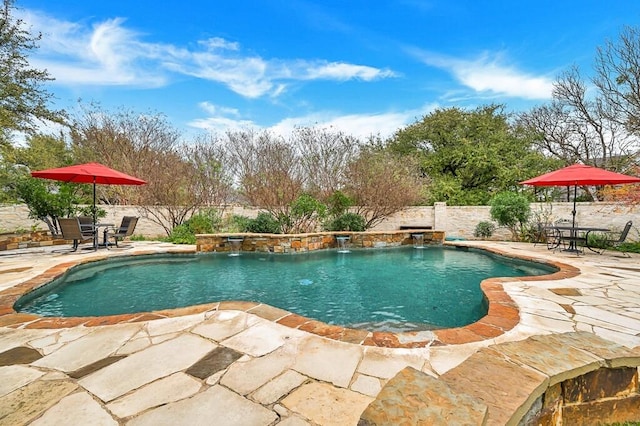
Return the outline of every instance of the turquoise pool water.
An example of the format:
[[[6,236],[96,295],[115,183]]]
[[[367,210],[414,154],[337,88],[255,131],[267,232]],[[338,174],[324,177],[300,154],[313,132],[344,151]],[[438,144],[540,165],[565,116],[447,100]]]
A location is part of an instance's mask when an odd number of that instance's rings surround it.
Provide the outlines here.
[[[332,250],[290,255],[246,253],[233,257],[223,253],[188,255],[155,255],[117,258],[78,266],[44,288],[23,297],[16,303],[16,310],[47,316],[98,316],[165,309],[226,300],[241,300],[261,302],[328,323],[357,328],[376,330],[403,331],[462,326],[476,321],[487,313],[479,283],[487,277],[548,274],[555,269],[549,266],[510,259],[478,250],[465,250],[442,247],[418,249],[405,247],[389,249],[358,250],[342,254]]]

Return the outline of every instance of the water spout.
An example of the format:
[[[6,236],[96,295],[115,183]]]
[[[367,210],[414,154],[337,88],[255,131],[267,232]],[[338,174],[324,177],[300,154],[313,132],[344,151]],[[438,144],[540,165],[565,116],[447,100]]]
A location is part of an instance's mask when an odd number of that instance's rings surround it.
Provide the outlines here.
[[[348,253],[351,251],[347,249],[347,243],[351,237],[347,236],[336,236],[337,245],[338,249],[338,253]]]
[[[243,239],[243,237],[228,237],[228,241],[230,244],[230,251],[229,256],[233,257],[238,256],[240,256],[240,249],[242,245]]]
[[[424,234],[422,233],[417,233],[415,234],[411,234],[413,241],[413,247],[417,249],[423,249],[424,247]]]

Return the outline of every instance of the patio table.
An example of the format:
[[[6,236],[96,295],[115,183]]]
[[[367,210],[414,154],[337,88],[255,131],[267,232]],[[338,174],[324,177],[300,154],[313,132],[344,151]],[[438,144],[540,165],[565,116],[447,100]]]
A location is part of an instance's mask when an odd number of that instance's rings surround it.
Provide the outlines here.
[[[569,252],[580,253],[583,251],[577,247],[579,242],[584,243],[584,246],[590,250],[596,252],[594,249],[589,246],[589,234],[592,232],[608,232],[611,230],[607,228],[596,227],[572,226],[570,225],[555,225],[546,227],[546,229],[552,229],[557,231],[559,239],[558,243],[564,241],[569,241],[569,246],[562,251]]]

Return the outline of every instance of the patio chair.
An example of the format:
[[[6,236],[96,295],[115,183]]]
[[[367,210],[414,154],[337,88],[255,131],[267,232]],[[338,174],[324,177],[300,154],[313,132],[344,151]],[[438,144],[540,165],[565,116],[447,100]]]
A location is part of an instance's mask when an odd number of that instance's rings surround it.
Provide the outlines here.
[[[83,233],[80,223],[79,218],[75,217],[71,218],[57,218],[62,236],[66,240],[74,241],[71,252],[77,251],[79,244],[89,242],[94,243],[94,236],[92,231],[90,235]],[[95,244],[93,248],[95,249]]]
[[[83,216],[79,216],[78,219],[80,225],[81,231],[85,237],[89,237],[89,236],[93,237],[95,234],[93,219],[92,217]]]
[[[115,243],[115,246],[118,247],[118,240],[123,240],[123,239],[132,235],[135,229],[139,217],[124,216],[121,223],[120,227],[116,229],[112,232],[106,232],[107,239],[106,243],[109,244],[108,239],[113,238]]]
[[[604,253],[607,249],[611,249],[616,248],[622,245],[625,241],[632,226],[632,221],[628,221],[622,231],[618,233],[613,232],[605,233],[604,238],[598,241],[602,247],[599,251],[595,248],[590,248],[594,251],[600,254]],[[630,255],[624,251],[620,252],[626,257],[630,257]]]

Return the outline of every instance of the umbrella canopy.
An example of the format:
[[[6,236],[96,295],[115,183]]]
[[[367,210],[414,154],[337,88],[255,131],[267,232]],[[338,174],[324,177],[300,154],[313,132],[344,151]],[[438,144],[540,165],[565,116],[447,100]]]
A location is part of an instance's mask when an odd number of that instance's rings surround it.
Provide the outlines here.
[[[640,178],[634,176],[626,175],[590,166],[580,164],[577,164],[547,173],[531,179],[519,183],[523,184],[537,186],[578,186],[601,185],[611,185],[631,183],[640,183]]]
[[[612,185],[634,183],[640,183],[640,178],[633,176],[612,172],[607,170],[581,164],[576,164],[558,170],[547,173],[531,179],[520,182],[522,184],[536,186],[574,186],[574,195],[572,216],[573,216],[572,226],[575,226],[577,186],[604,185]]]
[[[145,181],[110,168],[99,163],[88,163],[77,165],[31,172],[33,177],[76,183],[93,183],[93,221],[95,226],[96,220],[96,184],[125,185],[142,185],[147,183]]]
[[[67,182],[80,183],[109,184],[110,185],[142,185],[147,183],[145,181],[137,178],[112,169],[99,163],[87,163],[85,164],[75,165],[71,166],[37,171],[30,173],[33,177],[49,179]]]

